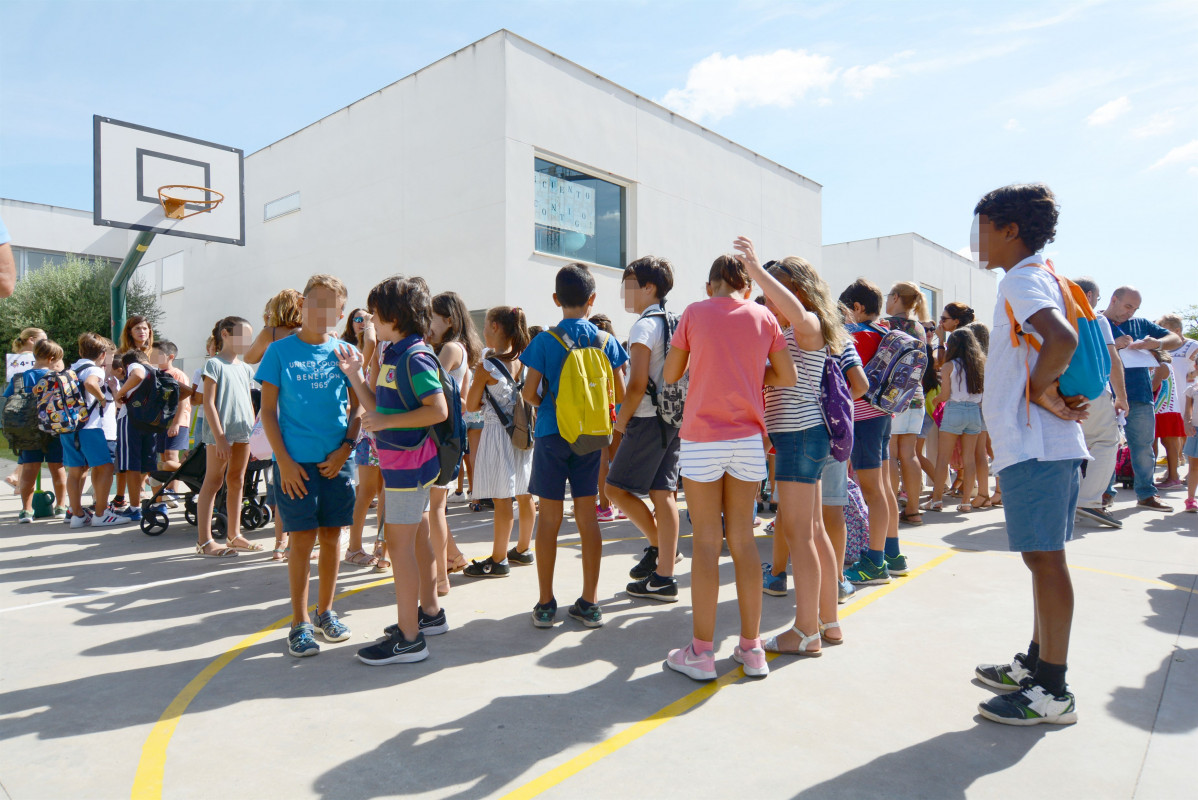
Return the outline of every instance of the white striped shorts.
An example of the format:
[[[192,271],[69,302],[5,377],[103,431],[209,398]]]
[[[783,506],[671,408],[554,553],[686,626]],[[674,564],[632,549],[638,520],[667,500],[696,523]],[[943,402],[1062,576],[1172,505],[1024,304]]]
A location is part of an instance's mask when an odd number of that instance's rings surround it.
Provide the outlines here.
[[[768,477],[768,467],[761,434],[739,439],[709,442],[681,441],[679,469],[683,478],[699,482],[713,482],[721,479],[725,473],[741,481],[760,482]]]

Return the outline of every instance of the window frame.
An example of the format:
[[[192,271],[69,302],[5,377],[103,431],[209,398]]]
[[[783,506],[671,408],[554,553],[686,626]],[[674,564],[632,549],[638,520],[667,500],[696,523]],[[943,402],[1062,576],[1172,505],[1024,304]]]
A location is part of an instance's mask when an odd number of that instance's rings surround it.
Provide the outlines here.
[[[608,183],[619,188],[620,194],[619,267],[539,249],[536,244],[536,231],[538,224],[533,217],[533,255],[559,260],[565,263],[580,263],[590,267],[613,270],[622,272],[629,258],[629,235],[631,228],[629,217],[630,196],[635,185],[632,181],[622,178],[611,173],[553,153],[537,149],[533,153],[533,174],[538,174],[536,163],[539,160],[570,170],[581,173],[590,178]],[[535,201],[530,206],[530,214],[535,208]]]

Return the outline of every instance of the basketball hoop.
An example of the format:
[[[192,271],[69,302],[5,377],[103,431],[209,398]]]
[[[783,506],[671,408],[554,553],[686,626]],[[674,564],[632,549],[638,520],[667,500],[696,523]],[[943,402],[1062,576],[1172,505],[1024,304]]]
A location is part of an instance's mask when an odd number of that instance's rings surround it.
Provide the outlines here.
[[[211,188],[187,185],[165,185],[158,188],[158,195],[166,216],[171,219],[180,220],[198,214],[214,210],[225,198],[222,193]],[[203,198],[190,198],[180,195],[177,190],[188,190],[204,194]],[[188,204],[204,206],[189,212],[184,211]],[[215,195],[215,199],[210,199],[210,195]]]

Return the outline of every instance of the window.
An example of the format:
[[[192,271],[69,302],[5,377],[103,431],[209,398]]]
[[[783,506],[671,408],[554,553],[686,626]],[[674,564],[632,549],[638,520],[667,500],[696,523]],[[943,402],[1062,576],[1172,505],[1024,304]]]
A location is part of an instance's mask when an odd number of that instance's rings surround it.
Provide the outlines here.
[[[625,266],[625,187],[540,158],[535,158],[534,175],[535,251],[620,269]]]
[[[273,201],[269,202],[264,205],[264,221],[268,221],[281,216],[301,210],[300,209],[300,193],[296,192]]]
[[[920,290],[924,297],[930,317],[935,321],[938,317],[939,313],[938,294],[937,290],[927,286],[921,285]]]
[[[36,250],[21,247],[13,246],[12,249],[18,280],[31,272],[47,267],[56,267],[64,265],[67,259],[68,253]],[[110,265],[114,268],[120,264],[120,260],[82,254],[80,258]]]

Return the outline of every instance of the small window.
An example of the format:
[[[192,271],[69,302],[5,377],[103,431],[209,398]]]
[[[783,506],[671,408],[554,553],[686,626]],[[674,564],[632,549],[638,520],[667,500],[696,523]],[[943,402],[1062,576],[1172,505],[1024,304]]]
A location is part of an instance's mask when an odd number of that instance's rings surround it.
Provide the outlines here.
[[[625,188],[609,181],[536,157],[534,172],[535,251],[620,269],[625,266]]]
[[[161,292],[166,293],[184,288],[184,252],[180,252],[164,257],[161,263]]]
[[[153,294],[157,294],[159,290],[157,278],[158,276],[157,261],[151,261],[139,265],[134,271],[130,279],[130,284],[137,283]]]
[[[920,290],[924,297],[928,310],[929,314],[933,320],[937,319],[939,314],[938,292],[936,289],[926,286],[921,286]]]
[[[268,221],[281,216],[291,213],[296,212],[300,210],[300,192],[295,192],[279,199],[266,203],[264,207],[264,221]]]

